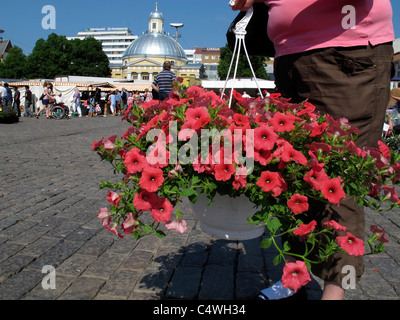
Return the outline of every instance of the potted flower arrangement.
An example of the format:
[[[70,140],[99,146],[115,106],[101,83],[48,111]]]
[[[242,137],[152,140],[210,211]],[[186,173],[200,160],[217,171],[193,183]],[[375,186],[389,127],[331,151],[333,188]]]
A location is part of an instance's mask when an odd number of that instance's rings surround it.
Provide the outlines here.
[[[354,143],[358,131],[345,119],[335,120],[328,115],[319,115],[308,101],[296,105],[274,93],[264,99],[247,99],[235,91],[233,107],[228,108],[228,102],[213,92],[197,86],[186,88],[179,80],[173,83],[173,90],[168,99],[161,102],[156,100],[129,106],[123,120],[133,124],[122,137],[113,136],[94,143],[92,148],[101,158],[112,164],[115,173],[122,176],[118,182],[101,181],[100,188],[108,188],[107,198],[111,206],[100,209],[99,216],[104,226],[121,237],[126,233],[138,238],[154,233],[161,237],[165,236],[161,226],[185,233],[187,226],[179,205],[184,197],[195,203],[202,196],[207,197],[211,207],[219,196],[228,196],[231,200],[249,201],[255,210],[244,223],[266,227],[268,234],[260,245],[265,248],[275,245],[279,253],[273,261],[277,264],[291,254],[289,244],[278,245],[275,238],[287,235],[300,238],[313,249],[323,236],[332,240],[320,247],[319,256],[320,262],[337,251],[346,251],[350,254],[360,255],[382,252],[385,232],[374,225],[371,230],[373,234],[367,243],[345,232],[345,228],[334,221],[327,222],[323,230],[316,230],[315,221],[306,224],[302,221],[309,207],[309,200],[313,199],[339,205],[344,198],[353,197],[358,199],[358,204],[378,210],[394,208],[400,204],[395,188],[400,179],[400,157],[380,141],[379,148],[369,148],[359,149]],[[310,280],[308,274],[312,262],[306,252],[303,256],[296,255],[297,263],[286,263],[282,280],[285,285],[295,290]],[[294,281],[294,274],[303,276]]]
[[[17,122],[19,122],[19,118],[17,112],[11,108],[7,106],[3,105],[4,106],[0,106],[0,123],[4,123],[9,124]]]

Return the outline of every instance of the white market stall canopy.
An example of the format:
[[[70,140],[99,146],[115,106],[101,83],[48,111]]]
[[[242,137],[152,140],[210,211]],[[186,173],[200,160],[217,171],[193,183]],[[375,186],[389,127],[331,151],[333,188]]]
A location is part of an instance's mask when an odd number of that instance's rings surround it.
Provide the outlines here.
[[[99,88],[103,91],[110,91],[118,89],[120,92],[124,87],[129,92],[139,91],[143,92],[152,85],[150,81],[146,82],[143,81],[139,82],[90,82],[61,82],[47,81],[53,84],[53,89],[56,94],[60,96],[62,101],[68,106],[72,106],[73,97],[76,87],[80,91],[94,91]],[[21,105],[24,105],[25,101],[25,86],[28,86],[32,93],[34,104],[40,103],[39,99],[43,92],[43,81],[33,81],[11,82],[10,80],[9,84],[10,88],[17,87],[21,94]]]
[[[29,86],[30,91],[32,92],[33,100],[35,106],[39,101],[40,96],[43,94],[43,86],[44,82],[36,82],[26,81],[24,82],[9,82],[10,88],[17,87],[21,94],[21,105],[24,105],[25,101],[25,86]],[[53,86],[54,93],[60,96],[63,102],[68,105],[72,105],[73,96],[75,88],[81,84],[75,83],[67,83],[51,82]]]

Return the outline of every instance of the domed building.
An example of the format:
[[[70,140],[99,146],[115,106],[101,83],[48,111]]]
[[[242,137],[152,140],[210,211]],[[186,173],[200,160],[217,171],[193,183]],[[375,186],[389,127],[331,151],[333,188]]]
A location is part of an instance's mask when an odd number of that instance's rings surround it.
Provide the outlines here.
[[[149,19],[148,31],[144,33],[128,47],[122,57],[122,62],[121,77],[130,80],[153,81],[156,75],[163,70],[163,64],[165,60],[169,60],[173,62],[173,66],[172,71],[179,77],[184,77],[189,85],[193,84],[193,79],[199,78],[199,70],[202,65],[194,64],[188,64],[188,60],[184,50],[179,43],[168,35],[164,30],[164,18],[162,13],[158,9],[157,3],[155,12],[151,12]]]

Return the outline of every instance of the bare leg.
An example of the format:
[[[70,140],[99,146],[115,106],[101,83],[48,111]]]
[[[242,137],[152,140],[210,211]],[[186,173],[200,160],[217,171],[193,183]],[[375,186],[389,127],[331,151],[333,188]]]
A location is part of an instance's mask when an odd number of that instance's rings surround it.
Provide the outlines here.
[[[321,300],[343,300],[344,298],[345,291],[342,287],[341,285],[334,283],[330,282],[326,282],[324,283],[324,287],[323,294]]]

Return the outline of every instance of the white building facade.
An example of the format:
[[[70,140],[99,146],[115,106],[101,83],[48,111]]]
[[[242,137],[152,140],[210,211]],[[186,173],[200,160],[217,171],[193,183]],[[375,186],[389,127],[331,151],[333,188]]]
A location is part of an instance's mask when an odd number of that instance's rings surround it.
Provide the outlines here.
[[[69,40],[78,38],[82,40],[88,37],[92,37],[101,42],[103,50],[109,59],[111,65],[122,65],[122,56],[131,43],[139,37],[137,35],[133,35],[131,30],[128,28],[90,28],[86,30],[78,33],[76,37],[68,37]]]

